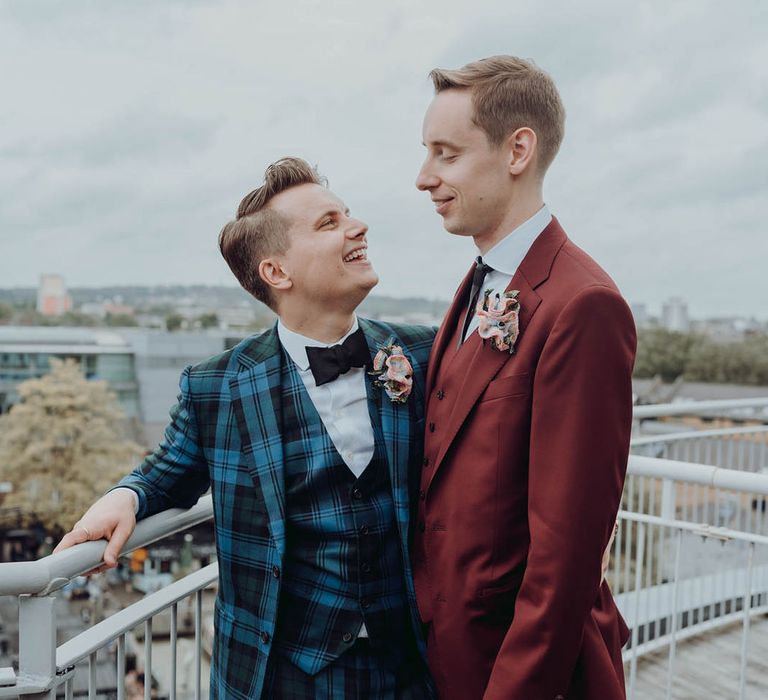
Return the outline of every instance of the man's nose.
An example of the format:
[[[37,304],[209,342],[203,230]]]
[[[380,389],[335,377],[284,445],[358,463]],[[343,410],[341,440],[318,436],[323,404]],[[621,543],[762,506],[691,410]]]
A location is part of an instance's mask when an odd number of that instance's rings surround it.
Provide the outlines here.
[[[423,191],[427,191],[436,187],[439,183],[438,178],[430,172],[427,161],[422,166],[417,176],[415,183],[418,190]]]
[[[360,220],[354,219],[350,219],[350,224],[346,232],[347,237],[351,239],[361,238],[367,234],[368,230],[368,225]]]

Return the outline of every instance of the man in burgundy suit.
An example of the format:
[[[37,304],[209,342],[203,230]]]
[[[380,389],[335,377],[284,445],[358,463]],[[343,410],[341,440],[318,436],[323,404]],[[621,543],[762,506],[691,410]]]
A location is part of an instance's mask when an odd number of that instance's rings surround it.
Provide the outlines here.
[[[611,278],[569,238],[543,202],[543,178],[558,150],[564,131],[564,110],[553,80],[531,62],[500,55],[456,69],[431,72],[436,94],[424,119],[423,138],[427,153],[416,187],[429,193],[450,234],[472,236],[480,256],[461,283],[433,345],[427,380],[426,444],[414,548],[414,571],[419,609],[427,628],[430,665],[442,700],[612,700],[626,697],[620,651],[628,633],[601,572],[601,559],[611,537],[625,477],[632,415],[631,379],[636,343],[633,317]]]

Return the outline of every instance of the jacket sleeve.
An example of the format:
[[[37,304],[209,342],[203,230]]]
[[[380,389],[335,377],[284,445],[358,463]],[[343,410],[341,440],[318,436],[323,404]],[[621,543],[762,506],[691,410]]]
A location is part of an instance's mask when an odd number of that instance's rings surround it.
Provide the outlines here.
[[[209,486],[209,472],[200,441],[190,389],[190,366],[183,371],[180,380],[180,391],[176,405],[170,410],[170,422],[165,430],[164,438],[152,454],[148,455],[140,465],[120,481],[118,486],[132,489],[138,496],[137,520],[172,507],[188,508],[195,504]]]
[[[565,696],[578,659],[585,623],[598,596],[601,583],[601,560],[618,512],[626,470],[632,417],[632,373],[637,339],[631,312],[619,294],[609,287],[593,286],[581,291],[560,313],[542,350],[533,385],[529,473],[528,510],[530,543],[526,567],[515,605],[514,617],[493,667],[484,700],[519,698],[551,699]]]

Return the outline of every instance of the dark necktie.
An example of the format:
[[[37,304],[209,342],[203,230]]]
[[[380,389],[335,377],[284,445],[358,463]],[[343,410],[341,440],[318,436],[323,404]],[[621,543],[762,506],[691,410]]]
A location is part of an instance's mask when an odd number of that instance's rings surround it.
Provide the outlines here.
[[[312,373],[317,386],[333,381],[339,376],[346,373],[353,367],[363,367],[370,363],[370,353],[366,339],[361,328],[359,328],[340,344],[325,348],[321,347],[306,347],[306,351]]]
[[[471,292],[461,334],[458,339],[457,349],[460,348],[463,342],[469,325],[475,314],[475,309],[486,274],[494,270],[493,268],[483,262],[481,256],[478,256],[476,260]]]

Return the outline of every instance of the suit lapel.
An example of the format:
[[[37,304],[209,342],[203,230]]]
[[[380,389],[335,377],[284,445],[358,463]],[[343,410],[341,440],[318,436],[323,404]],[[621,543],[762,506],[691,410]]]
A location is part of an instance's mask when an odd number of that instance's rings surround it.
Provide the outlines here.
[[[446,350],[450,351],[449,344],[453,336],[453,332],[462,317],[465,306],[468,302],[474,271],[474,265],[462,281],[437,333],[430,354],[426,382],[426,397],[431,396],[440,362]]]
[[[441,444],[432,476],[436,473],[448,450],[470,412],[488,385],[506,363],[515,361],[515,355],[496,350],[490,343],[483,344],[476,332],[465,342],[473,344],[467,350],[473,352],[466,367],[462,368],[464,379],[448,423],[446,435]],[[548,278],[555,256],[567,238],[555,217],[536,239],[507,286],[506,291],[516,289],[520,292],[518,298],[520,302],[518,347],[541,301],[535,289]],[[450,340],[460,316],[453,312],[453,322],[441,329]],[[451,351],[444,346],[440,352]],[[465,286],[469,276],[461,284]],[[455,298],[453,307],[458,304]]]
[[[282,391],[281,382],[282,356],[275,326],[242,351],[240,359],[241,370],[230,382],[233,409],[235,413],[241,438],[241,449],[248,471],[263,495],[269,519],[270,529],[280,554],[284,554],[285,540],[285,500],[282,432]]]

